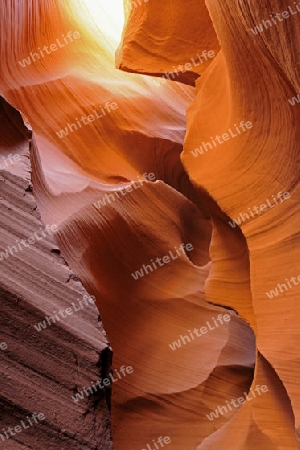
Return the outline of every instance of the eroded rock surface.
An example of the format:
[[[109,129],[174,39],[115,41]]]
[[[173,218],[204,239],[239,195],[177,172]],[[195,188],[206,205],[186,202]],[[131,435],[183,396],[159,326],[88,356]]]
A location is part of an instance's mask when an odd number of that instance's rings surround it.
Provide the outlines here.
[[[14,234],[22,220],[26,225],[23,237],[28,238],[40,222],[36,205],[44,224],[57,224],[56,248],[52,239],[5,259],[7,291],[11,297],[19,285],[10,261],[19,259],[24,292],[32,292],[32,315],[62,307],[73,298],[67,289],[93,294],[114,352],[112,406],[112,427],[115,450],[138,450],[155,445],[159,436],[169,436],[168,449],[173,450],[298,450],[299,442],[298,286],[291,279],[298,276],[298,147],[299,107],[289,101],[298,91],[298,40],[300,13],[274,24],[271,15],[283,9],[279,0],[233,2],[226,1],[141,1],[125,1],[126,24],[121,38],[103,32],[116,24],[113,17],[109,23],[102,2],[92,11],[88,1],[67,0],[64,4],[25,2],[18,11],[9,0],[0,11],[2,27],[1,54],[5,55],[0,70],[0,90],[6,100],[25,115],[33,130],[31,153],[35,202],[32,197],[28,175],[28,143],[11,124],[5,121],[5,139],[16,139],[3,145],[3,149],[26,146],[20,164],[6,171],[2,245],[5,249],[13,235],[7,232],[9,214],[15,214]],[[91,314],[81,321],[74,346],[67,346],[71,356],[76,348],[88,367],[97,367],[102,354],[102,378],[108,376],[110,356],[103,330],[95,325],[97,313],[91,304]],[[97,427],[97,446],[109,449],[106,424],[109,390],[94,402],[100,417],[88,409],[77,411],[79,435],[95,441]],[[23,58],[71,31],[79,35],[61,49],[25,64]],[[54,367],[40,367],[41,377],[58,371],[63,385],[65,362],[44,343]],[[57,294],[55,302],[42,299],[42,286],[48,283]],[[269,15],[274,25],[256,34],[251,30]],[[191,60],[206,51],[215,53],[196,67]],[[14,309],[21,322],[30,313]],[[205,325],[209,330],[199,336],[193,331]],[[227,314],[230,320],[209,328]],[[22,194],[24,209],[17,206],[17,196]],[[193,250],[179,250],[183,244],[191,244]],[[58,249],[70,266],[72,273],[58,254]],[[265,205],[258,214],[252,206]],[[87,372],[79,374],[82,387]],[[53,325],[39,334],[53,332]],[[71,315],[62,328],[71,325]],[[40,400],[31,395],[31,405]],[[156,260],[168,256],[163,265]],[[59,331],[51,336],[57,342]],[[73,441],[74,449],[83,444]],[[59,427],[64,420],[61,409]],[[12,405],[23,403],[14,398]],[[18,35],[12,29],[18,23]],[[14,326],[11,320],[6,333]],[[179,253],[172,259],[170,251]],[[76,333],[70,329],[69,339]]]
[[[41,450],[56,449],[112,449],[109,419],[109,390],[86,395],[76,403],[72,398],[85,387],[90,387],[92,382],[108,375],[110,363],[110,351],[97,309],[92,299],[61,256],[53,234],[48,232],[47,224],[43,223],[32,192],[30,156],[29,151],[31,133],[23,126],[19,114],[1,100],[1,155],[4,168],[0,173],[0,255],[1,341],[2,345],[0,379],[1,388],[0,447],[6,450],[37,449]],[[27,417],[31,418],[33,413],[42,413],[45,419],[30,426]],[[12,431],[23,422],[22,430]],[[10,154],[19,157],[7,159]],[[10,426],[13,434],[7,430]]]

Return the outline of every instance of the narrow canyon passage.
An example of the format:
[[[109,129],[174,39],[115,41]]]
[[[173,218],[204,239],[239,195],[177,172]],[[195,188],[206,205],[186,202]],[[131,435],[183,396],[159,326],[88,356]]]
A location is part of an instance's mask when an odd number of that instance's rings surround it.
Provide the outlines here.
[[[297,326],[298,226],[298,102],[297,41],[300,17],[295,13],[264,25],[263,19],[284,9],[279,0],[235,2],[223,1],[136,1],[68,0],[64,2],[29,0],[2,0],[0,12],[2,63],[0,69],[1,117],[0,142],[0,197],[2,212],[0,231],[0,279],[5,369],[0,371],[5,388],[1,394],[3,409],[0,442],[4,449],[76,449],[155,450],[165,447],[176,450],[250,449],[290,450],[299,448]],[[39,412],[45,417],[39,421],[27,417]],[[26,418],[32,422],[27,432],[21,423]],[[20,392],[14,388],[18,373],[21,380]],[[252,31],[260,22],[266,31]],[[21,431],[9,432],[20,423]],[[17,351],[21,339],[25,347]]]

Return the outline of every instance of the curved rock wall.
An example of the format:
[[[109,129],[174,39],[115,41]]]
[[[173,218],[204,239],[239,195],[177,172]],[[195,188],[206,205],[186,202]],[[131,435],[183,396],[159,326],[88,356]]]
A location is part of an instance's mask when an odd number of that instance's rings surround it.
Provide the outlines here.
[[[5,99],[22,113],[23,120],[32,127],[31,157],[33,193],[44,224],[57,224],[54,236],[57,247],[98,307],[109,343],[103,338],[104,359],[100,364],[86,351],[100,372],[102,387],[94,390],[111,408],[114,449],[134,450],[163,448],[178,450],[252,449],[290,450],[299,448],[298,379],[297,227],[298,157],[298,42],[300,5],[282,6],[279,0],[232,2],[228,0],[177,2],[126,0],[124,31],[117,27],[123,10],[116,0],[114,16],[108,18],[109,7],[102,2],[24,0],[18,9],[7,0],[0,11],[1,34],[0,49],[3,60],[0,70],[0,90]],[[95,444],[95,448],[111,448],[105,432]],[[21,273],[9,266],[10,279],[14,285]],[[96,438],[84,420],[81,432]],[[92,315],[79,329],[92,330]],[[93,416],[104,432],[106,420]],[[3,127],[4,139],[17,133]],[[35,254],[40,267],[48,257]],[[12,144],[6,142],[2,150],[4,158]],[[110,347],[114,350],[113,363],[110,373]],[[54,438],[48,438],[53,448],[60,448]],[[4,232],[3,249],[10,245]],[[85,339],[91,339],[93,331],[85,331]],[[66,298],[55,299],[60,308]],[[12,194],[5,192],[5,206]],[[39,300],[45,310],[47,300]],[[39,449],[47,448],[41,439]],[[47,274],[56,283],[55,275]]]

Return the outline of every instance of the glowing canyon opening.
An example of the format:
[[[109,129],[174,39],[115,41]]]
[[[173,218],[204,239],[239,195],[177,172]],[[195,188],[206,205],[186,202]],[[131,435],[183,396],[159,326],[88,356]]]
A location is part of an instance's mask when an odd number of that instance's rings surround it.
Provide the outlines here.
[[[299,22],[298,5],[283,6],[280,0],[234,2],[227,0],[83,0],[0,0],[0,92],[0,297],[1,301],[0,372],[1,389],[0,446],[9,450],[80,450],[224,450],[299,450],[298,397],[300,400],[298,342],[300,337],[298,296],[299,252],[298,146],[299,138]]]

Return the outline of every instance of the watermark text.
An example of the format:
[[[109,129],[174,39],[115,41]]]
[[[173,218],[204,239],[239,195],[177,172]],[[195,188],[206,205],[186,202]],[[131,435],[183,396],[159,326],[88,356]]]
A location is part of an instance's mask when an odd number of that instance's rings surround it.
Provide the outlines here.
[[[39,46],[35,52],[30,52],[29,56],[18,62],[23,68],[44,57],[56,51],[60,48],[64,47],[75,40],[80,38],[80,34],[77,30],[76,32],[68,31],[66,38],[64,34],[53,43],[47,46],[46,45],[41,49]]]
[[[218,406],[216,410],[208,415],[205,416],[211,421],[227,413],[232,410],[232,409],[231,405],[237,408],[247,401],[251,401],[258,396],[254,393],[255,390],[259,397],[262,393],[266,393],[268,391],[268,387],[265,385],[259,386],[261,385],[257,385],[252,389],[251,387],[250,391],[248,395],[245,391],[244,393],[244,397],[240,397],[237,399],[233,399],[229,402],[230,401],[226,401],[226,405],[222,406]],[[254,396],[250,398],[250,392]]]
[[[213,139],[213,137],[210,138],[211,142],[202,142],[200,146],[193,150],[191,152],[194,157],[197,157],[210,149],[213,149],[213,146],[216,147],[231,139],[252,128],[253,126],[252,122],[248,121],[245,124],[242,120],[239,125],[234,124],[234,131],[230,128],[226,132],[221,135],[216,135]],[[234,133],[236,130],[237,134]]]
[[[169,344],[169,347],[174,351],[178,348],[179,348],[195,339],[195,337],[200,337],[208,332],[208,330],[212,331],[219,327],[219,326],[229,322],[231,318],[229,314],[219,314],[216,320],[213,316],[212,320],[214,323],[215,327],[211,327],[211,324],[208,320],[206,323],[207,327],[205,326],[200,327],[199,331],[199,333],[197,328],[194,328],[194,331],[188,330],[189,335],[180,335],[180,338],[176,341],[175,341],[171,344]]]
[[[188,243],[189,244],[181,244],[179,249],[176,247],[174,247],[175,250],[174,255],[172,251],[169,251],[168,255],[166,255],[161,258],[156,258],[155,260],[160,267],[161,267],[171,262],[171,260],[174,260],[181,256],[186,256],[185,249],[192,252],[193,248],[192,244]],[[141,278],[145,275],[149,273],[149,269],[152,272],[158,268],[153,259],[151,259],[151,263],[148,265],[143,265],[141,269],[136,271],[135,273],[131,273],[132,277],[136,280],[139,278]]]

